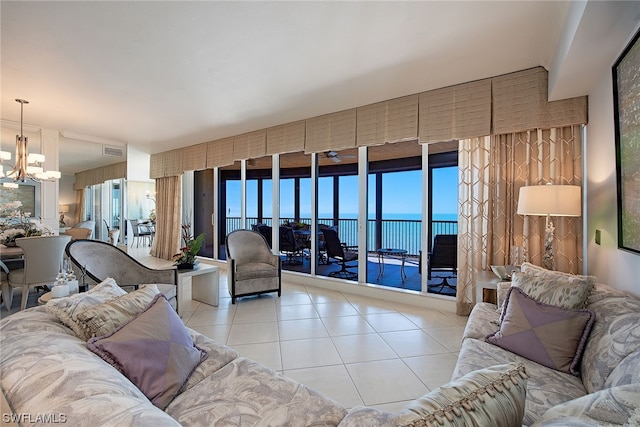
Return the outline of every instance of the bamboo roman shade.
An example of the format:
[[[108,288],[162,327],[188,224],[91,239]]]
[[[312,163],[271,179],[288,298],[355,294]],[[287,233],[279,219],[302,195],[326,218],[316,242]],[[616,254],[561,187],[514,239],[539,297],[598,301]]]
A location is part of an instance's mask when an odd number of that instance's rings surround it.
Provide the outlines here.
[[[277,126],[267,129],[266,155],[271,155],[279,153],[304,152],[306,127],[306,122],[303,120],[283,125]]]
[[[395,142],[416,139],[418,132],[418,94],[408,96],[365,106],[357,108],[357,146],[362,146],[381,145],[390,142]]]
[[[424,143],[468,138],[587,123],[587,97],[581,97],[547,102],[548,73],[543,67],[536,68],[411,95],[290,123],[151,156],[151,179],[179,175],[184,171],[226,166],[237,160],[256,158],[279,153],[304,152],[308,154],[417,139]]]
[[[234,163],[233,155],[234,143],[234,138],[232,137],[222,139],[210,142],[207,145],[207,168],[226,166]]]
[[[99,184],[109,180],[126,178],[126,162],[121,162],[119,163],[113,164],[76,173],[75,176],[74,190],[81,190],[89,186]]]
[[[432,142],[443,141],[488,135],[491,133],[491,113],[492,109],[491,88],[491,79],[477,81],[425,92],[419,95],[419,104],[420,108],[419,119],[419,136],[421,142]]]
[[[233,159],[238,160],[263,157],[266,153],[266,130],[263,130],[254,132],[242,134],[233,138]]]
[[[587,96],[572,98],[558,101],[548,102],[547,94],[548,90],[548,72],[541,67],[531,69],[492,78],[493,104],[493,134],[503,134],[541,128],[548,128],[587,123]]]
[[[350,109],[309,119],[306,122],[305,154],[352,148],[356,147],[356,109]]]
[[[182,171],[193,171],[206,169],[207,149],[207,143],[203,143],[197,145],[186,147],[182,149],[183,153],[182,164]]]
[[[183,151],[186,149],[177,149],[151,155],[150,166],[150,178],[154,179],[159,178],[173,176],[180,176],[183,172]]]

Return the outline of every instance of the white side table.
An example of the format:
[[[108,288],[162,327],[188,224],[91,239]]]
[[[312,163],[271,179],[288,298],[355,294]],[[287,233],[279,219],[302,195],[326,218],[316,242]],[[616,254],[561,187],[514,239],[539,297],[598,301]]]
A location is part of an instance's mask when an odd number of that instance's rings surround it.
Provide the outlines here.
[[[191,299],[210,305],[219,306],[219,267],[199,262],[194,269],[188,270],[178,270],[177,308],[178,313],[182,316],[185,299],[185,287],[187,283],[187,279],[191,277]]]
[[[495,275],[492,271],[482,271],[477,274],[475,282],[476,292],[476,303],[483,302],[483,293],[484,289],[497,289],[498,285],[502,280]]]

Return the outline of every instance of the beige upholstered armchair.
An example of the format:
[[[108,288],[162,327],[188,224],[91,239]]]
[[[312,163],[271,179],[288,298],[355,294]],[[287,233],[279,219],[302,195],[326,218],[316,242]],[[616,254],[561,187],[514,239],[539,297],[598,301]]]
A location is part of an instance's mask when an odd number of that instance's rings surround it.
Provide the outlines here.
[[[272,254],[264,237],[259,233],[248,230],[236,230],[226,236],[226,250],[229,273],[229,291],[234,305],[237,297],[253,295],[271,292],[276,292],[281,297],[281,261],[279,256]]]
[[[177,309],[177,272],[176,268],[166,269],[151,269],[143,265],[120,249],[106,242],[91,240],[74,240],[67,245],[65,252],[69,258],[81,272],[86,270],[86,275],[89,280],[98,283],[110,277],[114,279],[120,287],[131,287],[136,288],[142,284],[156,284],[159,290],[165,295],[172,306]]]

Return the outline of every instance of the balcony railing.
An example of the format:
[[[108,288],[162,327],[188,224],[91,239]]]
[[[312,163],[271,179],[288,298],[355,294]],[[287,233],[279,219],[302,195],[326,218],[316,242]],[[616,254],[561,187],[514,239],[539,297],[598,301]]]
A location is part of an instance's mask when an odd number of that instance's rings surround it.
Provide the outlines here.
[[[408,255],[418,255],[420,250],[424,250],[422,246],[422,220],[381,220],[382,232],[380,245],[376,245],[375,238],[376,220],[368,220],[367,227],[367,250],[372,252],[381,247],[403,249],[407,250]],[[350,246],[357,246],[357,219],[337,219],[338,231],[340,241]],[[458,228],[458,221],[451,221],[433,220],[432,225],[431,237],[437,234],[457,234]],[[252,225],[258,223],[258,218],[250,217],[246,219],[246,227],[242,227],[241,218],[237,217],[226,217],[226,230],[227,234],[235,230],[243,228],[250,229]],[[332,226],[337,222],[332,218],[319,218],[318,223]],[[263,218],[261,223],[272,226],[272,218]],[[303,218],[299,221],[306,224],[311,224],[311,218]],[[285,223],[288,219],[281,219],[281,224]]]

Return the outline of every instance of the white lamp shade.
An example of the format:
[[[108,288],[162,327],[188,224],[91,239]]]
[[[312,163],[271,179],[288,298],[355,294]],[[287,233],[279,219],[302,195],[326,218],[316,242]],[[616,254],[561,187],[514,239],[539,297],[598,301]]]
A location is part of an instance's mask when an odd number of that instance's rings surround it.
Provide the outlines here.
[[[64,204],[60,204],[59,207],[59,212],[62,213],[68,213],[70,208],[69,205]]]
[[[517,213],[522,215],[553,216],[581,216],[581,187],[572,185],[538,185],[521,187],[519,193]]]

